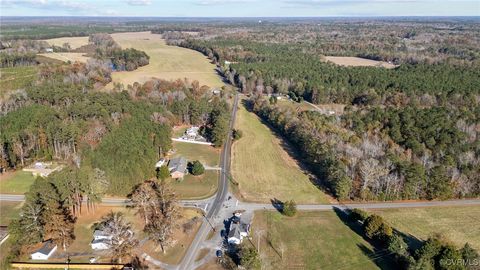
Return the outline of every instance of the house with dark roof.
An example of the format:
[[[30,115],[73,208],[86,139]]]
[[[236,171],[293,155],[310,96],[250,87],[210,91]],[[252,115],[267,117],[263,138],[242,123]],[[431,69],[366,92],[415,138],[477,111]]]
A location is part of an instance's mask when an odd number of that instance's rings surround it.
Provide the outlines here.
[[[243,240],[243,238],[247,237],[250,231],[250,224],[244,223],[240,221],[236,222],[231,222],[227,240],[229,244],[241,244]]]
[[[178,157],[170,160],[168,164],[168,168],[170,172],[171,177],[175,179],[179,178],[183,178],[185,176],[187,168],[187,160],[183,157]]]
[[[57,245],[55,244],[51,241],[47,241],[43,243],[42,247],[33,253],[31,255],[31,259],[34,260],[48,260],[48,259],[57,249]]]

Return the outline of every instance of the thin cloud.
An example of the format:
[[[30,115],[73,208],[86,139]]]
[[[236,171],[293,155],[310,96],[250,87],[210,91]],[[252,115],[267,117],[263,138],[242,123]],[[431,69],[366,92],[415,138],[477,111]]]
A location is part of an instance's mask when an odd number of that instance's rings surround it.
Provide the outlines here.
[[[357,4],[402,4],[407,3],[405,4],[412,3],[439,3],[444,2],[444,3],[448,2],[453,3],[457,2],[457,3],[461,2],[468,3],[475,2],[478,0],[282,0],[282,3],[300,6],[337,6]]]
[[[195,4],[199,5],[208,6],[221,5],[234,4],[238,4],[255,2],[257,0],[199,0],[201,1],[196,1]]]
[[[65,11],[73,15],[105,15],[116,14],[117,12],[111,9],[107,10],[98,7],[84,2],[79,1],[57,0],[0,0],[0,6],[3,8],[7,7],[10,8],[21,7],[40,10],[46,10]]]
[[[127,3],[127,4],[135,6],[147,6],[152,4],[152,1],[150,0],[128,0]]]

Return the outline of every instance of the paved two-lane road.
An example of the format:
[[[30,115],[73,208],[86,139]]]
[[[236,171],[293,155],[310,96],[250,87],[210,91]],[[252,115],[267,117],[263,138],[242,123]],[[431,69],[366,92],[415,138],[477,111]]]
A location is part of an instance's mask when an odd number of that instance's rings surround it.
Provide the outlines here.
[[[231,133],[234,126],[238,104],[238,94],[236,94],[234,101],[229,126],[229,132],[223,147],[221,155],[221,171],[219,179],[219,183],[217,193],[213,203],[205,218],[209,220],[218,214],[228,193],[228,177],[230,170],[230,154],[232,139],[231,141],[232,135]],[[200,249],[200,245],[206,238],[211,229],[209,222],[210,221],[204,220],[196,236],[189,247],[184,257],[178,267],[178,269],[185,270],[193,269],[192,265]]]

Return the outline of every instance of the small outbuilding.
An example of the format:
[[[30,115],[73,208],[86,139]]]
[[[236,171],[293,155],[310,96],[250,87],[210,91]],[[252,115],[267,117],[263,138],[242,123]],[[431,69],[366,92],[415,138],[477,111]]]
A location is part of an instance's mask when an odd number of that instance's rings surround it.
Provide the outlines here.
[[[155,167],[158,168],[162,167],[167,161],[165,158],[161,158],[156,164]]]
[[[31,254],[31,259],[34,260],[48,260],[53,253],[57,250],[57,245],[55,244],[51,241],[48,241],[44,243],[40,249]]]

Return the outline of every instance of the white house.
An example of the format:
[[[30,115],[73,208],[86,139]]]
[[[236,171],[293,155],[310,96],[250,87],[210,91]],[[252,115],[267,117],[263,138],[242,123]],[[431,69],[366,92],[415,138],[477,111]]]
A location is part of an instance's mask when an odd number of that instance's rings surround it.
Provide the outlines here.
[[[45,51],[48,53],[53,53],[53,48],[45,48]]]
[[[237,245],[242,243],[243,239],[244,238],[248,236],[250,229],[250,225],[245,223],[237,222],[236,223],[232,222],[230,226],[230,227],[227,240],[229,244],[235,244]]]
[[[42,246],[42,247],[35,252],[31,254],[31,259],[34,260],[48,260],[48,259],[57,249],[57,245],[50,241],[46,241]]]
[[[92,249],[95,250],[105,250],[110,248],[110,240],[106,239],[102,239],[96,240],[94,239],[90,244]]]
[[[194,140],[195,140],[198,134],[200,128],[196,126],[193,126],[189,128],[185,131],[185,135],[187,136],[187,139]]]
[[[102,230],[95,230],[93,236],[94,236],[94,240],[90,243],[92,249],[97,250],[102,250],[109,249],[110,247],[110,242],[112,238],[112,236],[104,231]]]

